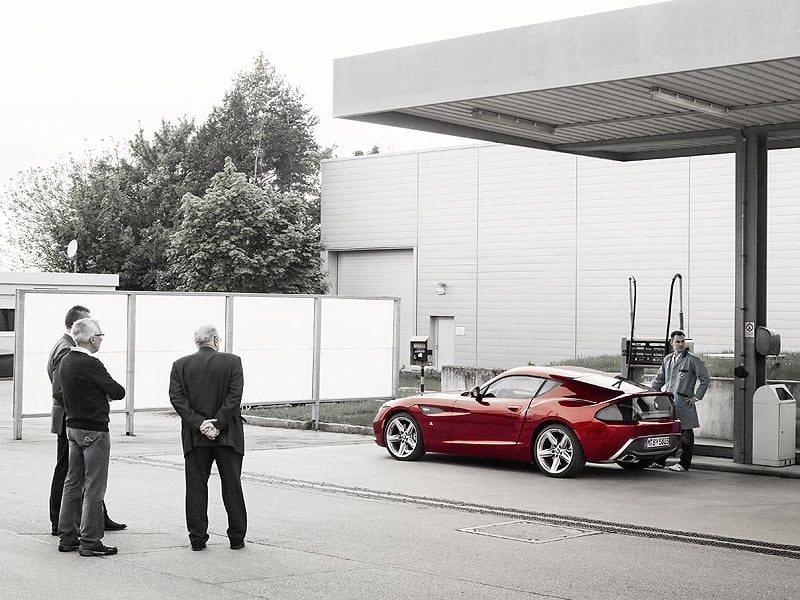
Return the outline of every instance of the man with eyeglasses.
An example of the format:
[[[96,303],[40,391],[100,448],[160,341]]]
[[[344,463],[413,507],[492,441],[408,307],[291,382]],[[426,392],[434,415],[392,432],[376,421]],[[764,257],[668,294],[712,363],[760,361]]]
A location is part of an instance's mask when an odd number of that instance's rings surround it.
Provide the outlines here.
[[[206,549],[208,538],[208,482],[212,466],[216,462],[220,478],[223,501],[228,517],[227,533],[232,551],[244,549],[247,524],[247,516],[241,481],[241,474],[245,447],[241,403],[243,391],[243,371],[240,356],[219,351],[220,341],[217,329],[211,325],[204,325],[195,330],[194,337],[197,352],[175,360],[171,371],[169,389],[170,401],[181,419],[181,433],[185,464],[185,506],[187,527],[192,550],[199,551]]]
[[[69,443],[67,439],[65,411],[63,405],[60,380],[58,374],[61,361],[76,344],[70,333],[72,326],[77,320],[91,317],[89,308],[81,305],[75,305],[67,311],[64,322],[66,330],[53,347],[48,358],[47,373],[52,386],[53,400],[51,412],[51,432],[57,435],[57,458],[52,477],[49,501],[49,510],[51,525],[51,535],[58,536],[58,524],[64,484],[68,468]],[[103,507],[104,517],[104,530],[109,531],[118,531],[128,527],[125,523],[116,522],[108,516],[106,507],[104,503]]]
[[[116,554],[117,548],[103,544],[104,528],[103,502],[107,484],[110,453],[109,414],[109,401],[123,399],[126,390],[112,378],[101,361],[92,355],[100,349],[104,336],[97,320],[85,318],[74,322],[70,333],[77,345],[60,361],[59,376],[66,417],[67,438],[69,443],[69,463],[60,510],[58,532],[60,539],[59,552],[78,550],[81,556],[100,556]]]
[[[664,358],[658,372],[651,385],[652,389],[659,391],[664,390],[672,393],[677,417],[681,423],[681,455],[678,463],[669,467],[670,471],[683,472],[690,470],[693,455],[694,441],[694,428],[699,427],[699,421],[695,404],[704,397],[710,382],[708,371],[700,358],[687,350],[685,344],[686,333],[678,329],[669,334],[673,351]],[[653,468],[664,468],[666,464],[666,457],[654,463]]]

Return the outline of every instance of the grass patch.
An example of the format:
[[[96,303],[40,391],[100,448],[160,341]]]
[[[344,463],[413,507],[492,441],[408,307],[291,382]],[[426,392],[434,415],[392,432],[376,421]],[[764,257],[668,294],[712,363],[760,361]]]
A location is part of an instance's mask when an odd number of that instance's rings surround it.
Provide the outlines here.
[[[377,400],[361,400],[357,401],[335,402],[320,403],[320,422],[366,426],[371,426],[372,421],[383,401]],[[304,421],[311,421],[313,404],[286,405],[275,405],[254,407],[242,409],[244,414],[263,417]]]

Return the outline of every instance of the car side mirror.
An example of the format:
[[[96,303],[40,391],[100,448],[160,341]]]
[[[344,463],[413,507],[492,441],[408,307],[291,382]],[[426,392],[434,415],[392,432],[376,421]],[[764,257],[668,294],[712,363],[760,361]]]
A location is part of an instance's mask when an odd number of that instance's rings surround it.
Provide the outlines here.
[[[480,386],[475,386],[470,392],[470,396],[474,398],[479,401],[483,398],[480,391]]]

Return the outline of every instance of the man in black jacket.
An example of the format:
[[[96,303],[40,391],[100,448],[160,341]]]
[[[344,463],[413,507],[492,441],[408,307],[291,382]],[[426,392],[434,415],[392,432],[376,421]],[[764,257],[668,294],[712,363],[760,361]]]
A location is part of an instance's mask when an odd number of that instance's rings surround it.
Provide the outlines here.
[[[57,435],[57,459],[52,478],[49,502],[49,511],[52,535],[58,535],[58,522],[65,478],[67,474],[69,449],[65,422],[66,418],[62,400],[54,397],[59,394],[60,382],[57,378],[59,365],[64,356],[76,345],[70,333],[71,327],[77,320],[90,317],[90,310],[86,307],[79,304],[69,309],[65,317],[65,324],[66,330],[58,340],[50,352],[47,365],[47,373],[52,386],[55,386],[51,414],[51,432]],[[125,529],[128,525],[114,521],[108,516],[105,504],[103,506],[105,530],[115,531]]]
[[[228,536],[231,549],[244,549],[247,523],[246,509],[241,483],[241,474],[244,451],[244,432],[240,406],[243,390],[243,373],[241,359],[235,355],[218,351],[220,338],[215,327],[206,324],[195,331],[194,338],[198,351],[175,361],[171,371],[169,393],[171,402],[182,421],[182,442],[185,460],[185,500],[187,528],[193,550],[205,550],[208,537],[208,482],[212,465],[216,461],[221,481],[223,501],[228,515]]]
[[[98,556],[116,554],[118,548],[104,545],[102,541],[104,532],[103,503],[107,483],[111,441],[109,431],[109,401],[122,399],[125,395],[125,389],[112,378],[101,361],[91,355],[98,351],[104,336],[97,320],[86,318],[75,321],[70,333],[76,344],[61,361],[58,372],[66,415],[66,427],[69,446],[69,466],[65,482],[59,519],[58,533],[60,537],[59,551],[66,552],[78,549],[81,556]]]

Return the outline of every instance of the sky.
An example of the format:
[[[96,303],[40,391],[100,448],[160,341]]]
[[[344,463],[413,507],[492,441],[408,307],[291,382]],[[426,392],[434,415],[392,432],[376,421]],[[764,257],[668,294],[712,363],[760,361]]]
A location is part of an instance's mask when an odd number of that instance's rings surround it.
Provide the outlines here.
[[[397,0],[393,2],[353,0],[225,0],[171,0],[124,2],[89,0],[5,0],[0,15],[0,193],[20,171],[49,166],[73,154],[124,145],[141,127],[149,137],[164,120],[174,123],[184,116],[201,125],[214,105],[219,105],[237,73],[249,69],[255,57],[262,52],[288,84],[297,88],[320,121],[316,133],[320,146],[336,146],[335,155],[341,157],[378,145],[383,153],[466,144],[463,139],[332,118],[333,61],[337,58],[473,34],[649,4],[658,0]]]

